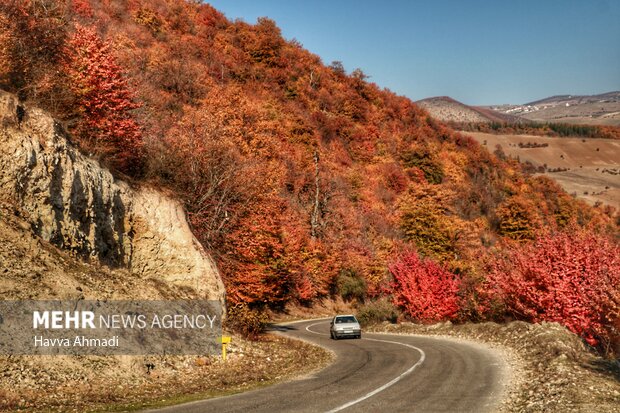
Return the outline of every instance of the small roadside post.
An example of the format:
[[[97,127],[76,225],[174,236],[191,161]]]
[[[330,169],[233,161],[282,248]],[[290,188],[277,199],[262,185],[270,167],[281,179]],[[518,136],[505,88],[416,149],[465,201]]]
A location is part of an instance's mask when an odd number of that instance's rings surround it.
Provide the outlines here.
[[[226,361],[227,354],[226,352],[227,346],[231,341],[231,337],[229,336],[221,336],[218,341],[220,341],[222,344],[222,357],[223,361]]]

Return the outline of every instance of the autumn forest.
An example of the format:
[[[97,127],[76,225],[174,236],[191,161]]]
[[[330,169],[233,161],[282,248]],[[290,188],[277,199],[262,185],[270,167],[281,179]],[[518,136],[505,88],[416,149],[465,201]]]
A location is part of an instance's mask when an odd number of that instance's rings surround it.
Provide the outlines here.
[[[229,20],[208,4],[185,0],[4,0],[0,1],[0,88],[16,94],[24,101],[52,112],[71,134],[72,143],[135,185],[153,186],[182,200],[196,237],[215,258],[226,286],[232,326],[249,335],[255,334],[266,310],[277,311],[289,304],[304,306],[339,296],[357,306],[368,318],[386,319],[395,317],[423,322],[505,320],[558,321],[601,350],[620,337],[620,258],[617,211],[605,206],[591,207],[567,194],[552,179],[530,175],[518,162],[490,152],[471,138],[435,120],[408,99],[372,84],[361,69],[347,71],[340,62],[325,63],[294,40],[284,40],[275,22],[263,17],[255,24]]]

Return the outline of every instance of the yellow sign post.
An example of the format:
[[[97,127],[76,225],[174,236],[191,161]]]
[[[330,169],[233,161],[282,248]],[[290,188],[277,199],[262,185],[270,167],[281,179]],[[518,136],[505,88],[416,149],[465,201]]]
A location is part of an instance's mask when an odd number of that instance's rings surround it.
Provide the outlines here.
[[[222,344],[222,358],[225,362],[226,358],[226,352],[227,344],[229,344],[230,343],[232,338],[229,336],[222,336],[219,340]]]

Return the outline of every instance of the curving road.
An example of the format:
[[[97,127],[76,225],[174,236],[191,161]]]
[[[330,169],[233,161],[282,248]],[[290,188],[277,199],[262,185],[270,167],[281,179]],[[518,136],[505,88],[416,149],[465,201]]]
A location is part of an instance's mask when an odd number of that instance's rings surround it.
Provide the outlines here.
[[[483,347],[452,340],[417,336],[407,336],[365,333],[361,340],[348,339],[335,341],[328,336],[329,320],[313,320],[283,325],[276,328],[281,334],[310,341],[333,351],[337,357],[334,363],[311,376],[240,394],[190,403],[156,410],[161,413],[248,412],[377,412],[382,410],[388,412],[493,412],[502,396],[502,376],[505,366],[497,355]]]

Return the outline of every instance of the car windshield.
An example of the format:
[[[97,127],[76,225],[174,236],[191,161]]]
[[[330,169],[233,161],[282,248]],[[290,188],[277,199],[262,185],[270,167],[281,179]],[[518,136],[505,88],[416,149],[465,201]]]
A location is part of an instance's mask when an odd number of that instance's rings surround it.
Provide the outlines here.
[[[354,316],[345,316],[341,317],[337,317],[335,322],[338,324],[343,323],[356,323],[357,321]]]

